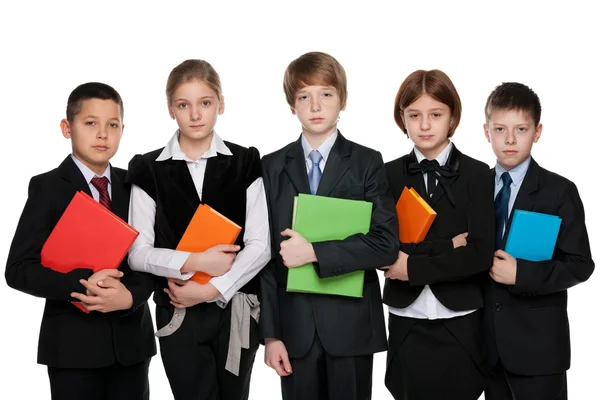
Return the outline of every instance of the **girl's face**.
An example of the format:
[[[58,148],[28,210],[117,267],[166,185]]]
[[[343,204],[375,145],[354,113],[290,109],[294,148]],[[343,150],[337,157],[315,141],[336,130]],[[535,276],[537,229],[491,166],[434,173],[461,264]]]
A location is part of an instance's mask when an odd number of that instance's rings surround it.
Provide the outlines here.
[[[427,94],[423,94],[405,109],[402,116],[408,135],[418,150],[427,158],[431,160],[437,157],[448,144],[448,135],[452,120],[451,109],[445,104],[436,100]]]
[[[212,139],[212,134],[217,121],[217,117],[224,112],[224,103],[220,101],[216,92],[208,86],[205,82],[197,80],[193,80],[182,84],[177,87],[173,94],[171,103],[168,108],[171,118],[175,119],[179,127],[180,133],[180,140],[201,141],[208,138]]]

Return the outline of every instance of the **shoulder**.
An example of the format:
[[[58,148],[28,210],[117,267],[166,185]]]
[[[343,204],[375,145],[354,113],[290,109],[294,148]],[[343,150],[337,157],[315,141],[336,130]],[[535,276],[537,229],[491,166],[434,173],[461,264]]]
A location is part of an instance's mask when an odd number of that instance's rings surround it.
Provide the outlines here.
[[[538,182],[540,188],[548,190],[551,190],[560,196],[561,194],[568,193],[577,193],[578,191],[575,183],[565,177],[554,172],[548,170],[542,167],[537,164],[535,164],[538,170],[539,181]]]
[[[29,190],[50,190],[54,187],[55,188],[56,183],[60,178],[59,168],[55,168],[51,170],[34,176],[30,178],[29,185]]]
[[[286,155],[292,148],[296,142],[292,142],[280,149],[263,156],[262,158],[262,162],[264,166],[273,166],[281,164],[285,162]]]
[[[466,172],[468,175],[477,177],[490,178],[492,177],[492,171],[489,165],[479,160],[469,156],[461,152],[460,167],[461,173]]]
[[[111,165],[111,173],[112,173],[117,176],[120,180],[125,180],[127,174],[127,170],[117,167],[115,167]]]

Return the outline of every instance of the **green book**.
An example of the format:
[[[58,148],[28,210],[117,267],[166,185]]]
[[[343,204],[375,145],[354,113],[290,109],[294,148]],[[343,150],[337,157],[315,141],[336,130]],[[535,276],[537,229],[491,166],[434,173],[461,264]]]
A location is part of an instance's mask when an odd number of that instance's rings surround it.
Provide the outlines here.
[[[371,202],[335,198],[303,194],[299,194],[295,199],[293,216],[292,229],[298,232],[311,243],[332,240],[342,240],[354,234],[360,233],[367,234],[370,228],[372,206]],[[363,297],[364,271],[355,271],[347,274],[326,278],[319,278],[312,263],[288,270],[287,292],[294,292],[338,295],[354,297]]]

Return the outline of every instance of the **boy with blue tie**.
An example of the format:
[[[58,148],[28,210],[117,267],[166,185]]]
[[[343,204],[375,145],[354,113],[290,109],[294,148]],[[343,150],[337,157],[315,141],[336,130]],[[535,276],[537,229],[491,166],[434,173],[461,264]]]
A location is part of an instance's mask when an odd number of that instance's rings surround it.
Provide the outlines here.
[[[540,167],[531,156],[532,145],[539,140],[542,132],[540,99],[530,88],[520,83],[503,83],[489,95],[485,108],[484,132],[496,155],[495,178],[496,250],[490,274],[491,278],[486,295],[486,325],[491,373],[491,379],[485,392],[486,400],[567,399],[566,371],[570,365],[570,343],[567,310],[567,289],[588,279],[594,269],[585,222],[584,209],[575,184],[563,177]],[[515,210],[523,210],[559,216],[562,220],[552,259],[535,262],[513,257],[504,250]]]
[[[66,118],[61,121],[62,136],[71,140],[72,152],[56,169],[32,178],[29,185],[29,195],[17,227],[8,258],[5,275],[8,285],[23,292],[46,299],[38,348],[38,363],[48,366],[52,400],[117,400],[149,399],[148,370],[150,359],[156,352],[150,313],[146,302],[154,288],[153,280],[145,274],[132,272],[125,260],[117,269],[107,269],[94,273],[91,269],[80,268],[65,274],[54,271],[41,264],[41,250],[46,240],[76,192],[84,191],[125,221],[128,217],[129,186],[125,184],[125,170],[110,166],[109,161],[118,149],[123,129],[123,103],[117,91],[108,85],[93,82],[78,86],[69,96]],[[86,314],[73,305],[70,301],[81,301],[91,313]]]
[[[329,54],[315,52],[302,55],[287,67],[284,79],[284,89],[292,114],[297,115],[302,127],[302,133],[298,140],[263,158],[263,176],[269,209],[272,239],[272,254],[276,255],[261,273],[261,300],[260,337],[266,342],[265,362],[281,376],[283,399],[316,399],[365,400],[371,398],[373,354],[385,350],[387,346],[380,288],[376,269],[393,263],[398,256],[397,217],[384,166],[380,153],[347,140],[337,129],[338,116],[346,105],[346,77],[343,67]],[[310,243],[298,233],[291,230],[294,199],[300,193],[367,201],[373,204],[370,231],[366,234],[357,234],[341,240]],[[311,261],[319,278],[325,278],[365,269],[363,298],[286,292],[288,269],[301,266]]]

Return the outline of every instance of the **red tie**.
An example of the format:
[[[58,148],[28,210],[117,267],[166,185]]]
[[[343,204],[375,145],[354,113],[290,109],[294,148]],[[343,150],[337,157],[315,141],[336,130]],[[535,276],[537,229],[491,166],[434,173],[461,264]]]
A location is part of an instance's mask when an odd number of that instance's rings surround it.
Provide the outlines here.
[[[108,178],[104,177],[94,177],[91,181],[92,185],[99,191],[99,203],[110,211],[112,207],[112,203],[108,191],[108,182],[109,184]]]

